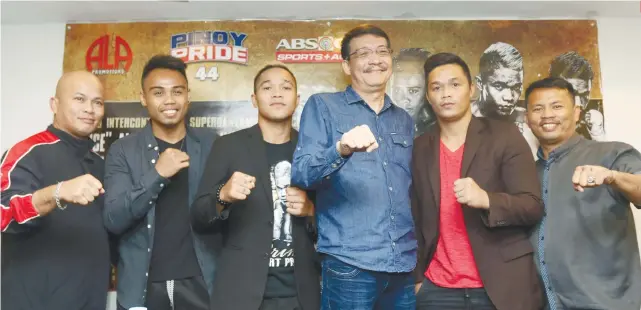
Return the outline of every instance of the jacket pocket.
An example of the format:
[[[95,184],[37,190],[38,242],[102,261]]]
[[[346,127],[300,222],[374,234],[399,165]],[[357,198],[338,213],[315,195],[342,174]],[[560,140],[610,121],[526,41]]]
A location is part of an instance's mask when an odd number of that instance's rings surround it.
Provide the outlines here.
[[[506,262],[510,261],[529,254],[534,252],[533,247],[531,243],[528,238],[524,238],[504,245],[500,248],[500,252],[503,259]]]

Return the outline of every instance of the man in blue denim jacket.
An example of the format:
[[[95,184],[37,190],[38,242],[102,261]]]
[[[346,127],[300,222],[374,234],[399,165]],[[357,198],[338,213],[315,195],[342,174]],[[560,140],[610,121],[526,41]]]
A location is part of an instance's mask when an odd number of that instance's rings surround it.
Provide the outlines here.
[[[165,55],[153,56],[143,69],[141,103],[146,107],[150,117],[150,123],[142,130],[116,141],[110,148],[106,158],[104,224],[110,232],[119,235],[119,254],[117,296],[119,310],[143,305],[151,310],[209,310],[209,294],[213,281],[215,250],[219,248],[220,242],[215,235],[199,235],[192,232],[189,210],[196,194],[204,166],[215,136],[212,130],[187,127],[185,120],[189,104],[188,89],[185,63],[177,58]]]
[[[392,73],[390,40],[384,31],[373,25],[361,25],[349,31],[344,37],[341,48],[343,71],[351,77],[352,85],[343,92],[318,94],[310,97],[302,113],[299,136],[292,169],[292,183],[301,187],[315,189],[317,194],[316,211],[318,230],[318,252],[323,253],[322,270],[322,309],[415,309],[413,280],[410,273],[415,268],[417,247],[409,201],[409,189],[411,181],[410,168],[414,129],[414,124],[409,114],[401,108],[393,104],[385,93],[386,85]]]

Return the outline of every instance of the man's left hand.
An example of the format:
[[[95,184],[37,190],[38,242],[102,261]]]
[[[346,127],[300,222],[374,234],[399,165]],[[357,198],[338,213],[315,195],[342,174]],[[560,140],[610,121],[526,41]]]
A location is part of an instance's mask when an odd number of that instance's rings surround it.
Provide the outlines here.
[[[614,181],[616,172],[601,166],[583,165],[585,166],[578,166],[573,174],[572,179],[573,184],[576,191],[583,192],[585,188],[590,188],[599,186],[605,184],[612,184]]]
[[[309,216],[313,215],[314,211],[314,205],[312,201],[308,198],[305,191],[295,187],[287,187],[286,205],[287,207],[286,211],[290,214],[296,216],[302,217]]]
[[[486,191],[480,188],[477,184],[473,179],[468,177],[456,180],[453,188],[458,202],[462,204],[468,205],[469,207],[483,209],[489,209],[489,197]]]

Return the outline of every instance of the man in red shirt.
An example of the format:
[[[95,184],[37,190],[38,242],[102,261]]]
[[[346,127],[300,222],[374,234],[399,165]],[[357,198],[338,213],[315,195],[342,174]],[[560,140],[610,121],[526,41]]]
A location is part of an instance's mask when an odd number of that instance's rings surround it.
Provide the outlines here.
[[[416,271],[417,309],[488,309],[529,310],[540,309],[542,305],[542,293],[532,256],[533,249],[528,239],[529,230],[542,218],[543,209],[538,179],[528,144],[514,124],[510,122],[472,116],[470,100],[473,91],[469,67],[460,57],[449,53],[440,53],[429,57],[424,66],[427,88],[426,96],[436,114],[438,123],[415,141],[412,172],[413,176],[412,205],[418,244],[418,259]]]

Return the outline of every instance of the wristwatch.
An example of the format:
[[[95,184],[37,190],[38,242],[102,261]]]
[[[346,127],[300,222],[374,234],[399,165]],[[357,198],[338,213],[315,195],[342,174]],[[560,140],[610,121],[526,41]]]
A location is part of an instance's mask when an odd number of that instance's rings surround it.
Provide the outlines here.
[[[232,203],[223,201],[220,197],[221,191],[225,184],[224,182],[217,187],[217,191],[216,195],[217,203],[221,205],[226,208],[230,206],[231,206]]]

